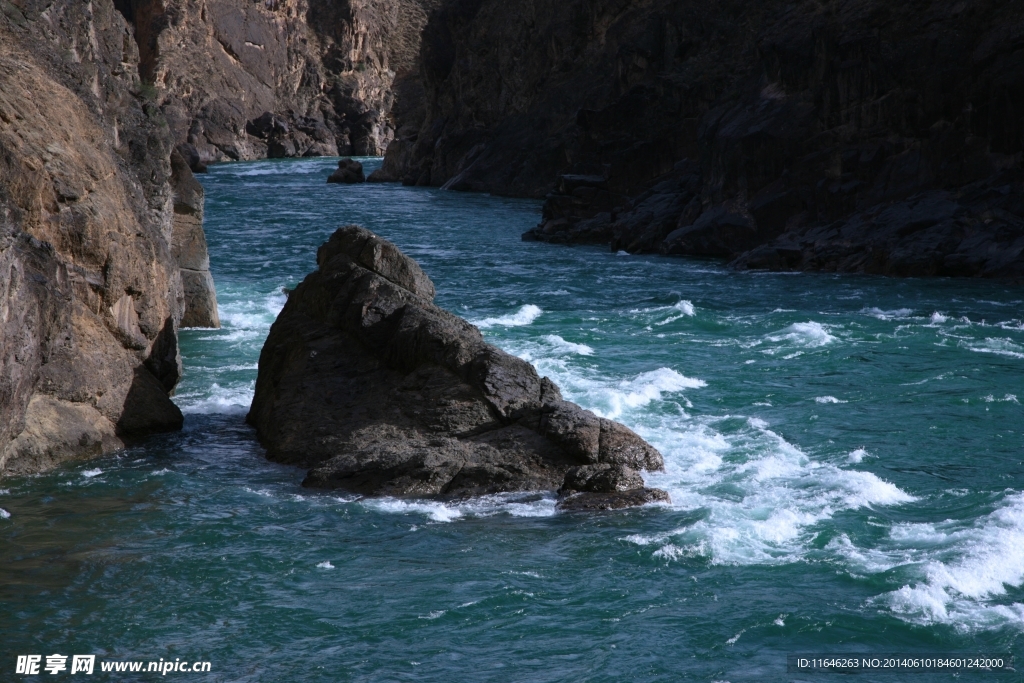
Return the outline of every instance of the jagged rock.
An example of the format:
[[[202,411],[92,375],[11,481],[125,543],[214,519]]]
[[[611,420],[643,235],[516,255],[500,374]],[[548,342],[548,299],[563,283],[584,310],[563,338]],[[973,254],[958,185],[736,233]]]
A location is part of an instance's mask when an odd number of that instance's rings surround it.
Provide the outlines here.
[[[529,364],[486,343],[476,327],[433,304],[434,286],[418,265],[390,243],[360,227],[341,227],[317,252],[318,268],[293,291],[272,329],[261,354],[255,395],[247,420],[254,425],[270,459],[311,468],[304,483],[308,486],[345,489],[369,495],[477,495],[504,491],[572,489],[587,481],[588,491],[599,491],[605,506],[619,507],[664,496],[663,492],[635,491],[644,484],[636,469],[658,470],[663,466],[660,454],[631,430],[563,400],[557,387]],[[582,466],[599,469],[602,474],[583,475]]]
[[[185,327],[197,327],[220,328],[216,296],[203,224],[205,192],[201,184],[195,179],[187,163],[180,153],[180,146],[171,155],[171,181],[173,192],[172,254],[179,267],[184,297],[182,317],[179,325]]]
[[[327,183],[350,184],[362,183],[366,180],[364,174],[363,167],[361,163],[350,158],[345,158],[338,161],[338,168],[327,178]]]
[[[178,153],[193,173],[204,173],[208,172],[207,165],[203,163],[200,155],[197,149],[192,145],[188,143],[180,143],[176,148]]]
[[[172,139],[140,83],[136,45],[124,19],[111,0],[18,2],[16,14],[6,2],[0,15],[0,303],[0,476],[42,471],[69,459],[94,456],[122,447],[129,439],[182,426],[182,414],[169,398],[182,372],[176,332],[184,310],[181,270],[173,254],[172,236],[177,226],[171,162]],[[181,201],[201,210],[202,195],[195,192]],[[179,154],[180,178],[192,177]],[[191,227],[201,235],[201,221]]]
[[[149,95],[169,125],[174,142],[192,144],[202,163],[259,158],[382,154],[394,135],[390,111],[418,106],[402,102],[414,97],[419,80],[418,57],[421,32],[430,10],[439,0],[156,0],[117,0],[117,5],[133,27],[140,51],[140,73]]]

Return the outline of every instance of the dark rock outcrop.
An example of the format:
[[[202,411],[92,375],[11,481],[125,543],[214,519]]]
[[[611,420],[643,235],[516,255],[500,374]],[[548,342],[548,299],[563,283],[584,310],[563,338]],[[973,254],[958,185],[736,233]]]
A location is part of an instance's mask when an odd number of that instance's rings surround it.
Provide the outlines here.
[[[417,92],[419,39],[429,11],[438,0],[140,0],[117,0],[118,6],[134,28],[141,54],[141,72],[147,94],[168,123],[175,143],[186,144],[197,153],[199,165],[219,161],[290,157],[382,154],[395,134],[391,111],[402,106],[400,101]]]
[[[362,163],[349,158],[339,160],[338,167],[327,179],[327,183],[348,184],[355,184],[365,182],[365,178]]]
[[[434,286],[417,264],[388,242],[357,226],[340,228],[318,251],[318,268],[294,290],[272,329],[261,354],[254,402],[248,417],[271,459],[311,468],[304,485],[345,489],[369,495],[466,496],[508,491],[562,489],[569,507],[608,508],[668,499],[664,492],[646,489],[637,471],[662,469],[661,454],[630,430],[561,399],[558,388],[526,362],[487,344],[475,326],[433,305]]]
[[[955,275],[1024,278],[1022,217],[1024,129],[1024,4],[993,0],[924,0],[899,4],[878,0],[766,0],[536,3],[523,0],[478,0],[446,3],[424,29],[421,57],[426,106],[399,117],[400,137],[388,149],[380,178],[455,189],[547,198],[542,222],[526,239],[610,244],[614,249],[734,258],[737,266],[865,271],[898,275]]]
[[[176,236],[187,233],[200,240],[202,195],[186,163],[171,164],[172,140],[158,110],[148,101],[138,74],[139,55],[128,25],[111,0],[19,0],[15,3],[0,1],[0,373],[0,475],[41,471],[68,459],[97,455],[121,447],[128,439],[182,426],[182,414],[169,398],[182,372],[176,334],[186,308]],[[181,251],[182,264],[192,264],[199,247]]]

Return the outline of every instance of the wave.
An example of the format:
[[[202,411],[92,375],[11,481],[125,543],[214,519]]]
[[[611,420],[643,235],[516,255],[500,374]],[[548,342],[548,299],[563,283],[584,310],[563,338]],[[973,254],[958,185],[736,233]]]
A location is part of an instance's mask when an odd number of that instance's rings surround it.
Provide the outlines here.
[[[960,342],[962,346],[973,352],[993,354],[1003,356],[1015,358],[1024,358],[1024,347],[1021,346],[1006,338],[986,338],[983,342],[975,344]]]
[[[224,386],[214,383],[197,391],[180,393],[174,397],[177,404],[184,414],[212,414],[245,415],[251,405],[255,390],[255,379],[241,384]]]
[[[1010,622],[1024,625],[1024,604],[993,604],[991,600],[1007,594],[1007,588],[1020,588],[1024,583],[1024,493],[1013,493],[993,512],[969,525],[949,521],[941,524],[897,524],[890,532],[891,550],[875,562],[874,571],[887,571],[899,565],[912,573],[914,580],[874,600],[904,620],[922,624],[945,623],[964,629],[993,627]],[[924,563],[919,556],[921,548],[928,548]],[[908,553],[916,556],[909,563],[904,559]]]
[[[519,492],[513,493],[493,494],[455,502],[448,502],[389,498],[361,499],[358,503],[367,508],[387,513],[424,515],[433,522],[445,523],[468,517],[485,517],[502,514],[518,517],[547,517],[555,514],[556,498],[549,492]]]
[[[883,310],[876,307],[864,308],[859,312],[881,320],[904,319],[913,316],[914,311],[908,308],[904,308],[892,310]]]
[[[597,376],[589,372],[579,371],[563,363],[545,362],[545,359],[534,359],[534,363],[542,373],[551,376],[562,389],[567,399],[575,401],[603,417],[617,419],[628,413],[633,413],[648,406],[653,402],[662,402],[666,395],[707,386],[704,380],[688,377],[670,368],[662,368],[642,373],[630,379],[615,379]]]
[[[486,329],[497,326],[511,327],[516,326],[524,326],[532,324],[543,312],[540,307],[530,304],[526,304],[519,308],[517,312],[503,316],[485,318],[478,321],[470,321],[481,329]]]
[[[829,333],[829,329],[817,322],[810,321],[805,323],[795,323],[780,331],[766,336],[769,341],[780,343],[789,343],[797,346],[813,348],[827,345],[837,341],[836,337]]]

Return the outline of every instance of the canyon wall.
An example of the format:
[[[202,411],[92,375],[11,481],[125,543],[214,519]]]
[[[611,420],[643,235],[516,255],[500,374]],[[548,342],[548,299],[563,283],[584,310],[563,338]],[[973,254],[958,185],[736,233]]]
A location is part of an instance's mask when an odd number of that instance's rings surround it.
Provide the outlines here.
[[[172,141],[165,119],[146,95],[138,70],[139,55],[131,30],[111,0],[0,0],[0,475],[42,471],[62,461],[110,452],[135,437],[181,427],[182,414],[169,398],[182,372],[176,332],[186,308],[180,265],[173,252],[178,190],[194,181],[187,166],[171,172]],[[201,187],[194,189],[187,201],[201,208]]]
[[[140,69],[145,88],[166,119],[176,144],[194,171],[211,162],[283,157],[382,154],[395,134],[391,114],[397,96],[409,89],[402,83],[418,84],[419,37],[433,0],[116,0],[117,6],[134,27],[140,50]]]
[[[374,179],[547,199],[542,223],[525,237],[544,241],[607,243],[620,250],[729,257],[737,266],[857,271],[904,275],[978,275],[1024,279],[1024,210],[1021,157],[1024,146],[1024,5],[990,0],[917,0],[897,4],[878,0],[727,0],[713,4],[691,0],[573,0],[562,4],[529,0],[452,0],[433,15],[424,32],[420,61],[425,105],[398,116],[399,138],[389,147],[383,168]]]

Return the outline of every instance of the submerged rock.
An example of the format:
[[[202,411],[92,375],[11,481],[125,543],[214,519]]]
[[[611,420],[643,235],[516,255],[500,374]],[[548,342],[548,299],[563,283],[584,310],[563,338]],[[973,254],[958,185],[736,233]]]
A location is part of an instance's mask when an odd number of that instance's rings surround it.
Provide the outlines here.
[[[340,488],[368,495],[468,496],[513,491],[561,489],[568,508],[613,508],[669,499],[664,492],[645,488],[637,470],[662,470],[662,455],[631,430],[562,399],[558,387],[524,361],[486,343],[477,327],[433,304],[434,285],[417,264],[391,244],[359,226],[341,227],[318,251],[318,268],[291,293],[262,350],[254,399],[248,417],[272,460],[310,467],[304,486]]]
[[[327,180],[327,183],[348,184],[364,183],[366,179],[364,175],[363,167],[361,163],[350,158],[343,158],[338,163],[338,167]]]

